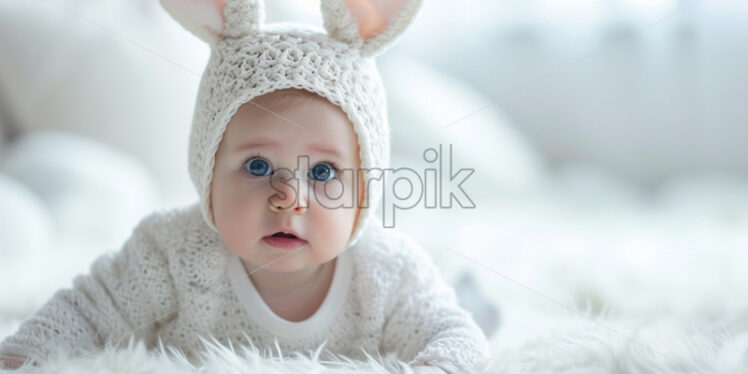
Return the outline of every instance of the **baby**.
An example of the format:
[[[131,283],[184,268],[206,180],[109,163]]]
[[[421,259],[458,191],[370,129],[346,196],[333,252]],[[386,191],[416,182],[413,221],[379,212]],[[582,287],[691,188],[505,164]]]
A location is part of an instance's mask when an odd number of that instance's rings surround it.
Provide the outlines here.
[[[76,277],[72,288],[61,290],[0,344],[0,359],[8,367],[42,363],[60,348],[75,356],[133,336],[150,346],[172,345],[194,358],[208,338],[224,344],[251,344],[261,347],[280,347],[283,352],[305,352],[324,346],[324,354],[364,359],[366,354],[393,352],[420,373],[461,373],[484,369],[488,359],[487,340],[468,313],[458,307],[454,292],[444,283],[427,254],[411,239],[376,222],[374,211],[381,198],[380,179],[389,159],[389,139],[384,92],[373,58],[395,41],[416,14],[421,0],[322,0],[325,31],[302,25],[263,25],[262,3],[257,0],[162,0],[162,4],[182,25],[211,44],[212,54],[200,85],[190,139],[189,172],[201,199],[192,206],[152,214],[141,221],[119,252],[102,256],[92,265],[90,275]]]

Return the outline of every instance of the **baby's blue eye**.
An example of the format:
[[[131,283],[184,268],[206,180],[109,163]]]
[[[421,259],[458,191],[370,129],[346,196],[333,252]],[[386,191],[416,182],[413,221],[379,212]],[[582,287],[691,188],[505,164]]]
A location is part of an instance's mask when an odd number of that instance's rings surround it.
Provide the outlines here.
[[[325,182],[335,177],[336,175],[335,169],[327,163],[321,163],[314,166],[310,172],[310,176],[313,180]]]
[[[252,158],[246,162],[244,166],[247,171],[252,175],[257,176],[266,176],[272,173],[270,166],[267,161],[260,158]]]

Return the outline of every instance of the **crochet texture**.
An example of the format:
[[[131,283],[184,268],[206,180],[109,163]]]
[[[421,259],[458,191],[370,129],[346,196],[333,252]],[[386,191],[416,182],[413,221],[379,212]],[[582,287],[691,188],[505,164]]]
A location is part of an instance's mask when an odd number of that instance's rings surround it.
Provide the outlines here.
[[[209,226],[215,229],[210,202],[212,173],[215,155],[227,125],[240,106],[263,94],[282,89],[291,88],[303,89],[320,95],[339,107],[348,116],[359,144],[364,198],[365,203],[360,212],[360,218],[349,241],[350,246],[361,238],[361,230],[373,216],[381,199],[382,169],[389,167],[390,136],[385,93],[374,57],[394,44],[414,17],[420,6],[420,0],[408,0],[381,33],[367,40],[361,38],[355,21],[342,0],[321,0],[321,8],[324,19],[324,29],[308,25],[289,23],[263,24],[264,14],[262,0],[226,0],[223,29],[217,34],[204,39],[211,45],[211,56],[204,72],[199,88],[189,142],[189,172],[200,198],[203,214]],[[184,27],[199,36],[205,34],[199,26],[185,20],[180,20]]]
[[[488,345],[486,339],[469,314],[459,307],[453,290],[444,283],[428,255],[413,241],[397,231],[374,225],[367,226],[361,241],[348,249],[352,264],[352,278],[344,298],[326,327],[305,336],[279,336],[268,329],[247,311],[237,297],[227,270],[232,255],[219,238],[205,223],[198,204],[187,207],[150,215],[140,222],[120,251],[101,256],[93,263],[89,274],[75,277],[72,288],[60,290],[39,310],[23,322],[18,331],[0,344],[0,354],[23,356],[42,363],[60,348],[73,356],[95,351],[106,344],[127,342],[130,337],[143,341],[150,348],[162,344],[181,348],[189,358],[204,347],[201,339],[213,340],[224,345],[252,344],[258,347],[280,347],[282,352],[310,352],[324,345],[324,355],[331,358],[333,354],[364,360],[367,354],[395,352],[398,358],[414,365],[423,364],[438,366],[451,373],[483,369],[488,361]]]

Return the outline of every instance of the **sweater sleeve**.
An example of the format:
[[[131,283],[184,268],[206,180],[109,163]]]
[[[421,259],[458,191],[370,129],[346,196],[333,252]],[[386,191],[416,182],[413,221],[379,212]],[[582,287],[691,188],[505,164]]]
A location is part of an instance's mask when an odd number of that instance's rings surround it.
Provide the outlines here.
[[[105,343],[127,343],[127,339],[133,337],[137,340],[144,340],[149,346],[153,344],[159,326],[172,316],[177,309],[177,297],[170,275],[166,256],[160,250],[150,225],[153,221],[147,217],[137,226],[120,251],[99,256],[92,265],[89,274],[77,276],[73,281],[73,287],[59,290],[38,310],[23,322],[17,331],[0,343],[0,355],[22,356],[36,363],[41,363],[59,353],[75,356],[102,348]]]
[[[418,244],[404,236],[401,241],[404,254],[400,269],[400,284],[394,297],[386,320],[380,349],[385,352],[394,351],[403,359],[411,359],[410,366],[424,365],[435,366],[451,374],[475,372],[485,370],[489,357],[487,339],[468,312],[459,307],[454,290],[442,279],[428,254]]]

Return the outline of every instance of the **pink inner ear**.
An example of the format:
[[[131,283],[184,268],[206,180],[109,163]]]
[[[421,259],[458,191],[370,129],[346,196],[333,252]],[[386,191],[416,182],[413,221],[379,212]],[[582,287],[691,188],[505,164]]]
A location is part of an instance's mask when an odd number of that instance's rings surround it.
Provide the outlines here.
[[[207,8],[210,12],[209,17],[205,18],[206,22],[205,26],[211,31],[216,34],[220,33],[223,29],[224,23],[224,18],[223,11],[225,8],[225,0],[213,0],[209,2],[213,4]]]
[[[359,27],[359,33],[365,41],[382,32],[396,13],[401,9],[407,0],[346,0],[346,5],[357,22]]]
[[[168,12],[187,29],[203,37],[206,31],[210,34],[217,35],[223,30],[224,22],[223,11],[225,7],[225,0],[161,0],[161,3]]]

